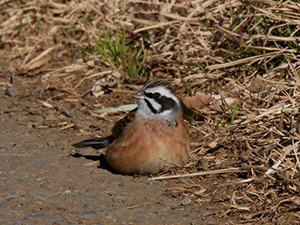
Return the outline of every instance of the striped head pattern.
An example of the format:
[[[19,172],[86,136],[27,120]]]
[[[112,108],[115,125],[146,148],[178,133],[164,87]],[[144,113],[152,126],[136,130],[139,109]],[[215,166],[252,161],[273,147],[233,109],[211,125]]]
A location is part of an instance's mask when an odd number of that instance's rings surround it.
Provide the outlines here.
[[[173,121],[181,115],[181,109],[180,102],[176,96],[172,91],[172,87],[168,81],[158,79],[154,79],[146,83],[139,92],[137,92],[134,96],[138,101],[138,108],[136,113],[137,117],[142,117],[147,119],[163,121]]]

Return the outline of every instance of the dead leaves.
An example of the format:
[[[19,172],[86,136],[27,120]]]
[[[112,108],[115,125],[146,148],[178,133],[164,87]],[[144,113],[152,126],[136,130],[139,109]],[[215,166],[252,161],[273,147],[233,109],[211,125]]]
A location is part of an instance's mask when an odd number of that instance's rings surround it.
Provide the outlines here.
[[[51,52],[52,52],[55,47],[54,46],[45,50],[34,58],[27,63],[26,60],[31,57],[30,56],[31,54],[29,53],[25,59],[21,67],[21,71],[22,69],[25,73],[30,70],[33,70],[42,66],[48,62],[49,62],[52,56]]]
[[[107,75],[108,76],[103,77],[96,82],[92,89],[92,94],[96,97],[98,97],[104,94],[106,88],[108,88],[115,87],[119,82],[121,78],[121,74],[117,71],[113,71],[112,73]]]
[[[183,110],[184,117],[189,120],[200,120],[204,119],[205,116],[208,116],[213,114],[217,116],[219,115],[220,116],[228,113],[232,114],[232,110],[238,102],[238,100],[237,99],[228,97],[224,98],[223,97],[219,95],[215,95],[211,96],[203,93],[201,93],[194,96],[190,96],[184,97],[181,98],[181,102]]]

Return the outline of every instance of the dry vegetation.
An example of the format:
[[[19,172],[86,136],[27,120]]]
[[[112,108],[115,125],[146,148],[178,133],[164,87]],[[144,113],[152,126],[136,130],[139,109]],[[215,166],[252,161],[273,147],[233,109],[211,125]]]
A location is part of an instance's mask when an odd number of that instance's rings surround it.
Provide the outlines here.
[[[219,97],[220,106],[216,107],[215,103],[208,102],[203,106],[192,105],[199,115],[190,120],[194,150],[189,166],[173,173],[179,175],[185,174],[191,178],[180,178],[186,187],[170,188],[172,195],[189,196],[200,204],[219,205],[219,216],[235,223],[254,223],[299,224],[300,218],[300,163],[299,159],[300,127],[299,98],[300,72],[299,47],[300,23],[300,1],[247,0],[237,0],[219,1],[214,0],[174,1],[149,1],[129,0],[125,1],[95,0],[78,1],[30,0],[0,0],[0,67],[3,74],[11,72],[19,76],[34,77],[43,88],[39,101],[66,112],[61,103],[67,103],[74,107],[80,103],[90,110],[97,101],[96,97],[88,97],[92,102],[87,102],[87,93],[93,88],[95,95],[104,93],[100,90],[127,91],[134,90],[147,79],[157,77],[172,79],[182,95],[198,95],[197,101],[203,101],[200,92]],[[107,46],[122,48],[123,33],[127,48],[112,55],[108,54]],[[102,57],[99,48],[99,37],[106,52]],[[126,75],[130,69],[139,73],[132,72],[133,79]],[[136,64],[142,64],[142,68],[131,68]],[[137,60],[127,60],[138,54]],[[169,178],[170,173],[160,176]],[[203,171],[211,171],[208,175]]]

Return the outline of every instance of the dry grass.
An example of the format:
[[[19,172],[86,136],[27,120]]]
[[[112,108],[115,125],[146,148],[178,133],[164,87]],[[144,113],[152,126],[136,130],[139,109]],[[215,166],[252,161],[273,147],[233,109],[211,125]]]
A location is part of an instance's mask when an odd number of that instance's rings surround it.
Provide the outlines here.
[[[114,88],[122,89],[124,83],[132,83],[131,88],[151,77],[162,77],[172,79],[182,93],[193,95],[197,92],[216,94],[223,98],[232,97],[240,102],[236,108],[224,107],[222,111],[210,110],[205,112],[199,111],[203,116],[201,121],[192,121],[193,143],[194,149],[192,159],[188,166],[175,174],[198,175],[187,179],[185,188],[169,190],[174,194],[191,196],[198,204],[219,205],[220,216],[234,223],[299,224],[300,218],[300,200],[299,193],[300,163],[299,158],[300,124],[299,77],[300,63],[299,56],[300,4],[298,1],[247,0],[218,1],[214,0],[174,1],[162,1],[150,3],[141,0],[115,1],[57,1],[19,1],[1,0],[0,5],[0,67],[3,74],[11,72],[21,76],[33,76],[39,78],[43,89],[41,100],[47,100],[44,104],[59,106],[59,101],[72,102],[84,102],[89,108],[93,108],[83,99],[94,83]],[[144,45],[147,50],[147,60],[148,76],[132,80],[117,73],[112,73],[112,69],[101,61],[97,52],[96,43],[103,33],[104,26],[114,34],[119,28],[126,31],[126,41],[134,46]],[[202,171],[217,171],[206,173]]]

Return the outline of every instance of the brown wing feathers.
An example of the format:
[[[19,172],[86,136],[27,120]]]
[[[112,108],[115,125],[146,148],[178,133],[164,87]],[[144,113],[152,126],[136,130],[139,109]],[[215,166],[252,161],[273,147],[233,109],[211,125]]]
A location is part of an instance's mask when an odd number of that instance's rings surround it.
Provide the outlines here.
[[[109,137],[98,138],[94,138],[86,140],[73,144],[72,146],[76,148],[80,148],[91,147],[95,149],[101,149],[106,147],[110,144],[116,139],[122,136],[123,133],[125,128],[135,119],[135,113],[136,109],[130,111],[127,115],[117,122],[116,123],[112,129],[112,135],[108,136]]]
[[[118,121],[116,123],[112,129],[112,135],[118,138],[123,135],[124,130],[128,125],[134,121],[135,117],[135,113],[137,109],[138,108],[136,108],[131,111],[124,117]]]

